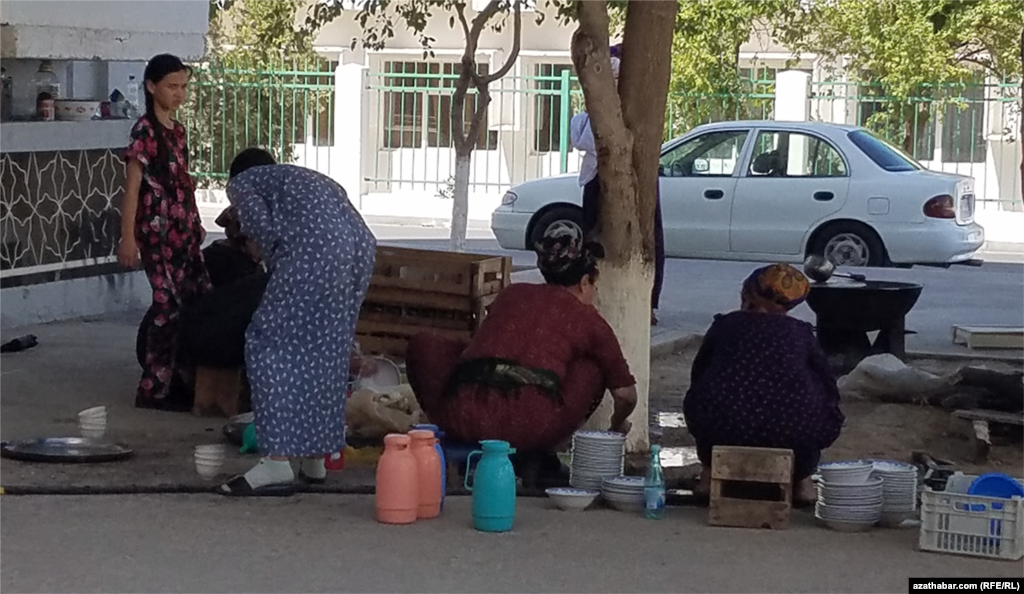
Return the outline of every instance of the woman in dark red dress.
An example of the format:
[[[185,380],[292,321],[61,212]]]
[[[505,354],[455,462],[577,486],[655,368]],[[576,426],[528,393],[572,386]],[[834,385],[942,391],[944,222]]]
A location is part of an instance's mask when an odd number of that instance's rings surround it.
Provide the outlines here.
[[[593,305],[598,260],[604,253],[599,243],[584,244],[572,236],[546,238],[538,251],[538,265],[548,284],[513,284],[501,292],[469,345],[432,335],[420,335],[410,341],[406,360],[409,381],[426,416],[453,438],[470,442],[486,439],[504,440],[524,452],[549,451],[566,440],[586,421],[599,404],[606,390],[611,390],[615,405],[610,429],[628,432],[628,417],[636,403],[635,382],[612,329]]]
[[[717,317],[707,333],[692,367],[691,386],[683,402],[685,422],[696,443],[698,456],[704,467],[700,491],[706,492],[710,482],[709,470],[712,448],[717,445],[781,448],[794,450],[795,500],[813,500],[816,496],[809,478],[816,468],[822,451],[838,438],[844,419],[839,407],[839,394],[835,379],[810,325],[787,315],[790,310],[804,301],[809,291],[809,283],[802,273],[788,265],[780,264],[757,269],[743,284],[741,310]]]
[[[146,113],[131,130],[131,140],[125,155],[126,171],[125,193],[122,208],[122,236],[118,251],[119,263],[129,268],[143,267],[153,290],[150,314],[154,321],[147,331],[144,370],[136,394],[136,407],[181,411],[190,410],[193,400],[191,372],[178,359],[178,319],[181,308],[212,287],[202,257],[201,248],[205,235],[195,200],[193,181],[188,171],[188,151],[185,127],[170,117],[185,101],[190,69],[176,56],[162,54],[151,59],[145,70]]]

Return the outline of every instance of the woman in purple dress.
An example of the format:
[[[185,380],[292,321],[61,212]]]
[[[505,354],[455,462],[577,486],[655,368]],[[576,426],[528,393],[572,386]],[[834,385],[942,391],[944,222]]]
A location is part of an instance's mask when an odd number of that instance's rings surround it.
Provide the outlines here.
[[[794,477],[794,499],[799,502],[812,501],[816,496],[810,478],[819,461],[821,452],[838,438],[844,419],[839,407],[839,394],[834,376],[809,324],[788,316],[788,312],[805,300],[809,290],[809,283],[802,273],[789,265],[779,264],[755,270],[743,284],[741,310],[715,317],[692,367],[691,386],[684,400],[684,414],[687,426],[696,441],[698,456],[703,466],[699,491],[706,493],[709,486],[712,447],[718,445],[793,449],[795,460]]]

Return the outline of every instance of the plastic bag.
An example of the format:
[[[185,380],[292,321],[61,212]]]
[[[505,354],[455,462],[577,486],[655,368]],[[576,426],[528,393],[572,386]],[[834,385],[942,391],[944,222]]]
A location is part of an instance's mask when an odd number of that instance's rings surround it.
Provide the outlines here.
[[[404,433],[410,430],[413,425],[424,422],[424,416],[409,385],[405,384],[383,392],[366,389],[357,390],[347,399],[345,416],[349,434],[353,437],[361,439],[381,439],[389,433]]]
[[[950,380],[908,366],[892,354],[882,354],[864,358],[851,373],[839,379],[837,383],[841,395],[845,398],[878,398],[888,396],[901,396],[906,397],[933,392],[949,385]]]

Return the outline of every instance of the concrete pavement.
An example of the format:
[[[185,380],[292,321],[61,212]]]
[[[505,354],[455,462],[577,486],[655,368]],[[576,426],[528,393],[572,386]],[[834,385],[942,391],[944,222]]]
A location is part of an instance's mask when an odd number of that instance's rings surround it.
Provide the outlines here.
[[[519,498],[515,529],[509,534],[483,534],[471,529],[470,498],[449,498],[443,517],[409,526],[384,526],[374,522],[372,496],[304,496],[286,500],[230,500],[218,496],[1,497],[0,588],[5,592],[669,592],[906,592],[908,577],[1021,577],[1020,564],[920,552],[916,550],[917,530],[878,529],[862,534],[837,533],[816,526],[810,512],[795,512],[790,529],[778,532],[707,527],[705,509],[671,509],[661,522],[610,510],[593,510],[578,514],[550,510],[545,500]]]

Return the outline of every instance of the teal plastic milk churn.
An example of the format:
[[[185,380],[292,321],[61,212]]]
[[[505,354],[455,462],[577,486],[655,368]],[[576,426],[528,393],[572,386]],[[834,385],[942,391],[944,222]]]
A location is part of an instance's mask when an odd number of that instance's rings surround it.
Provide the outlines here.
[[[512,529],[515,512],[516,488],[516,477],[509,455],[515,453],[507,441],[493,440],[481,440],[482,451],[478,450],[470,453],[467,459],[467,470],[465,487],[472,492],[472,507],[473,521],[475,529],[486,532],[506,532]],[[473,486],[469,485],[469,471],[472,458],[477,455],[482,455],[474,474]]]

